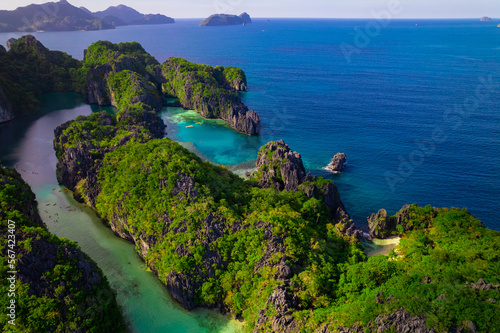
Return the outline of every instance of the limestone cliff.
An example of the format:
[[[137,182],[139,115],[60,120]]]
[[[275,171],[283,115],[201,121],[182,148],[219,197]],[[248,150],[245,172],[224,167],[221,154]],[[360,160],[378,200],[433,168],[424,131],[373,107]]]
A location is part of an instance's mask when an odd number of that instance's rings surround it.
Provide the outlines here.
[[[0,123],[8,121],[13,119],[14,118],[12,105],[10,101],[8,99],[3,90],[0,87]]]
[[[204,117],[221,119],[227,122],[237,131],[250,135],[258,135],[261,128],[260,116],[254,111],[249,109],[243,104],[236,91],[246,90],[246,78],[241,75],[243,71],[223,69],[222,67],[214,67],[195,64],[179,58],[171,58],[162,64],[162,73],[164,77],[163,91],[167,96],[177,97],[184,108],[195,110]],[[227,78],[231,78],[229,83]]]

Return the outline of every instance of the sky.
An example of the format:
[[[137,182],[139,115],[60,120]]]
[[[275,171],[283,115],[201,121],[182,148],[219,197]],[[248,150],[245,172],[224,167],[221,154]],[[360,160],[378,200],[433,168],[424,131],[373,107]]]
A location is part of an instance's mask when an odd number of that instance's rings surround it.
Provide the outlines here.
[[[393,8],[392,18],[478,18],[484,16],[500,18],[500,5],[499,0],[165,0],[67,0],[76,7],[84,6],[92,11],[99,11],[111,6],[123,4],[133,8],[145,14],[158,13],[177,18],[203,18],[216,13],[239,14],[246,11],[253,17],[296,17],[319,18],[373,18],[378,13]],[[0,9],[10,10],[33,3],[42,4],[49,0],[0,0]]]

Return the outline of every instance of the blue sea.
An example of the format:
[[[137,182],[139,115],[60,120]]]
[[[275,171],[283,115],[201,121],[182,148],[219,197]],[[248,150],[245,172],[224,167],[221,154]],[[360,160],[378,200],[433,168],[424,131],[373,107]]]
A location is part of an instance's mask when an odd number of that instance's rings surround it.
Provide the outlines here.
[[[365,227],[367,216],[383,207],[393,214],[408,202],[423,205],[465,207],[488,227],[500,230],[500,220],[497,216],[500,206],[500,30],[496,26],[500,21],[484,22],[477,20],[394,20],[383,26],[368,20],[286,19],[258,19],[246,26],[214,27],[198,27],[199,20],[186,20],[170,25],[121,27],[115,30],[92,32],[62,32],[33,34],[48,48],[64,51],[82,60],[84,48],[99,39],[115,42],[137,41],[161,62],[174,55],[203,64],[241,67],[247,74],[249,90],[241,95],[247,106],[260,114],[263,126],[260,137],[251,137],[236,133],[220,122],[209,121],[196,125],[200,120],[191,112],[173,108],[165,109],[162,115],[169,124],[169,135],[213,162],[227,165],[239,172],[251,169],[259,147],[271,140],[282,139],[301,154],[310,173],[334,180],[348,211],[358,226]],[[348,165],[343,173],[333,175],[324,169],[336,152],[347,153]],[[17,34],[0,34],[0,41],[3,45],[8,38],[21,36]]]

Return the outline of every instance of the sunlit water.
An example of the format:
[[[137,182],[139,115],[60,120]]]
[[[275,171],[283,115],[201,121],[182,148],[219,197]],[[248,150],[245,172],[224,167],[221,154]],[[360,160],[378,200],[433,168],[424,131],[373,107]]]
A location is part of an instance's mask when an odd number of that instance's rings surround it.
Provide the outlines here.
[[[367,20],[317,20],[257,19],[247,26],[217,27],[198,27],[199,20],[180,20],[170,25],[121,27],[115,30],[88,32],[60,32],[35,34],[47,47],[65,51],[81,60],[85,48],[96,40],[109,40],[113,42],[137,41],[161,62],[172,56],[180,56],[199,63],[242,67],[247,74],[249,91],[241,95],[245,103],[260,114],[263,126],[260,138],[252,138],[224,129],[207,125],[190,128],[179,126],[179,139],[216,163],[235,165],[242,171],[250,168],[259,148],[269,140],[282,139],[302,155],[306,166],[313,174],[322,175],[335,181],[348,211],[359,226],[366,226],[366,217],[384,207],[392,215],[406,203],[430,204],[437,207],[466,207],[489,227],[499,229],[500,167],[500,30],[496,26],[500,21],[480,22],[476,20],[394,20],[360,47],[348,62],[340,45],[355,45],[356,34],[366,26]],[[343,173],[334,175],[322,170],[337,152],[347,153],[348,166]],[[480,87],[484,98],[470,111],[465,112],[459,108],[472,99]],[[484,78],[491,78],[489,94],[481,86]],[[7,40],[20,34],[0,34],[0,44]],[[425,146],[435,133],[442,134],[438,142]],[[397,176],[394,187],[387,175]],[[416,166],[407,166],[410,159]]]
[[[114,235],[87,206],[77,203],[69,192],[57,184],[55,171],[57,160],[52,146],[53,132],[57,126],[80,115],[87,115],[91,113],[91,107],[84,104],[82,97],[75,94],[52,94],[44,97],[44,107],[39,117],[18,119],[14,121],[0,126],[0,159],[4,165],[16,168],[32,188],[36,195],[39,209],[42,219],[52,233],[78,242],[79,246],[97,263],[109,280],[113,289],[117,292],[118,299],[132,332],[171,332],[176,333],[193,332],[223,332],[230,333],[240,331],[242,324],[209,310],[186,311],[170,297],[164,285],[150,272],[135,252],[134,246]]]

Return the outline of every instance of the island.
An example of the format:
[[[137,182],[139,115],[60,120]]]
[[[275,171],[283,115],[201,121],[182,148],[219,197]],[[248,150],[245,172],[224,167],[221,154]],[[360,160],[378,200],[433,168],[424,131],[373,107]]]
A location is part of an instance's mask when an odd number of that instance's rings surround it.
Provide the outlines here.
[[[159,14],[143,14],[134,9],[124,5],[119,5],[117,6],[111,6],[104,11],[94,12],[87,11],[96,17],[101,19],[105,22],[111,24],[115,26],[136,25],[159,24],[168,24],[175,23],[175,19]],[[80,7],[85,10],[87,10],[84,7]]]
[[[347,163],[347,158],[345,153],[337,153],[332,159],[330,163],[328,164],[327,169],[328,170],[337,173],[341,172],[344,168],[346,163]]]
[[[248,84],[240,69],[195,64],[179,58],[171,58],[161,65],[136,42],[116,44],[103,41],[88,46],[84,61],[76,63],[60,54],[73,70],[63,75],[56,70],[46,72],[45,80],[64,75],[91,100],[98,103],[110,103],[118,107],[115,115],[103,112],[79,117],[55,129],[53,142],[58,162],[57,177],[60,183],[70,189],[77,200],[90,206],[116,235],[135,244],[137,253],[175,299],[187,309],[201,307],[215,309],[246,321],[245,332],[308,332],[312,333],[345,332],[491,332],[497,330],[500,298],[500,250],[500,232],[488,229],[465,209],[407,205],[393,215],[383,209],[369,217],[371,237],[401,237],[399,245],[387,255],[367,256],[364,252],[364,235],[353,222],[333,182],[306,172],[301,155],[281,140],[269,141],[256,154],[255,171],[247,180],[235,175],[225,167],[206,162],[174,141],[164,137],[165,125],[156,112],[166,96],[176,96],[183,104],[197,107],[199,112],[215,116],[241,108],[236,94]],[[19,62],[40,58],[40,65],[51,66],[51,54],[30,35],[12,42],[10,52],[17,49]],[[25,94],[38,86],[26,80]],[[232,107],[220,105],[221,98]],[[43,328],[37,331],[54,331]]]
[[[65,332],[74,331],[76,327],[81,331],[94,332],[126,332],[126,326],[116,299],[116,295],[106,278],[93,260],[80,249],[75,242],[55,236],[49,232],[39,216],[34,194],[16,170],[0,166],[0,221],[2,227],[0,233],[0,243],[2,250],[2,264],[4,268],[0,273],[0,277],[3,282],[0,286],[0,300],[7,310],[0,321],[0,325],[4,331],[15,332]]]
[[[144,15],[131,8],[122,5],[115,7],[110,7],[105,11],[93,13],[87,9],[83,7],[78,8],[72,5],[66,0],[61,0],[58,2],[50,2],[38,5],[34,4],[24,7],[20,7],[12,11],[0,10],[0,32],[28,32],[51,31],[85,31],[113,29],[117,26],[128,25],[161,24],[166,24],[175,22],[172,18],[158,14],[152,14]]]
[[[112,105],[126,110],[130,113],[140,114],[156,124],[163,124],[156,112],[167,104],[167,97],[177,97],[183,107],[197,111],[204,117],[224,120],[239,132],[250,135],[258,135],[261,128],[259,115],[245,106],[237,93],[248,89],[245,73],[240,68],[202,65],[192,63],[180,58],[171,58],[161,64],[137,43],[127,43],[115,44],[103,41],[97,42],[88,47],[83,61],[79,61],[62,52],[50,51],[30,34],[17,40],[9,41],[10,51],[0,51],[0,91],[0,122],[8,121],[15,117],[35,113],[39,108],[39,98],[41,94],[51,92],[77,92],[85,95],[88,103],[103,106]]]
[[[238,15],[222,14],[216,14],[209,17],[201,22],[199,26],[219,26],[240,25],[244,25],[252,23],[250,16],[245,12],[237,16]]]
[[[490,17],[484,16],[486,17],[482,17],[480,20],[480,21],[487,22],[488,22],[492,20]]]

